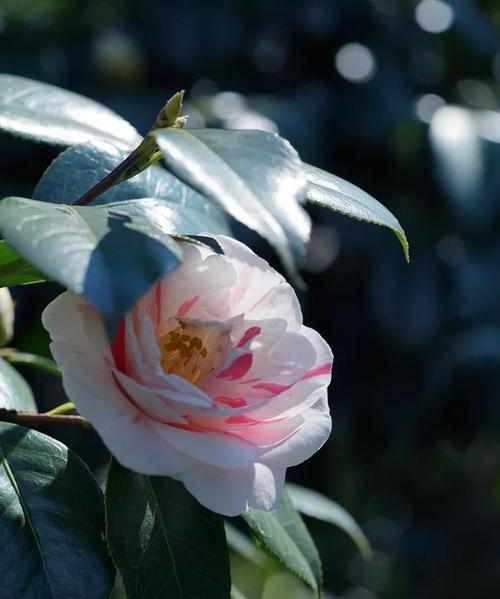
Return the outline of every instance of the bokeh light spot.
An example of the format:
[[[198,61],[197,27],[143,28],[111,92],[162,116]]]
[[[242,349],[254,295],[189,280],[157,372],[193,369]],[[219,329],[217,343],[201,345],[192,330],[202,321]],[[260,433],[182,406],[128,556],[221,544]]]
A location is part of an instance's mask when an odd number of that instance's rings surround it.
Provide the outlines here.
[[[372,79],[376,69],[376,63],[374,55],[368,47],[358,43],[349,43],[340,48],[335,57],[335,64],[338,71],[342,77],[352,82],[359,83],[364,83]]]
[[[449,5],[441,0],[422,0],[417,6],[415,12],[415,18],[419,26],[425,31],[431,33],[442,33],[450,28],[454,19],[454,11]]]

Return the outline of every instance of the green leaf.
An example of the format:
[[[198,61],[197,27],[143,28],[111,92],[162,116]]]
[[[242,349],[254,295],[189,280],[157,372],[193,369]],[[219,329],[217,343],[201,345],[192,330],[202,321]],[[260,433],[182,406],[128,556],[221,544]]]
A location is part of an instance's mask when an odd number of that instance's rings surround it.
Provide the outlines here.
[[[75,93],[31,79],[7,74],[0,74],[0,129],[10,134],[33,141],[65,146],[77,144],[94,138],[109,139],[123,147],[129,147],[139,144],[142,138],[134,128],[124,119],[106,107],[90,99]]]
[[[289,495],[296,508],[305,515],[315,518],[334,525],[343,530],[353,541],[357,546],[364,558],[368,560],[371,559],[373,553],[369,542],[362,530],[353,518],[342,506],[330,499],[316,492],[309,489],[289,482],[286,486]]]
[[[45,280],[43,275],[35,270],[32,265],[24,260],[8,246],[5,240],[0,240],[0,287],[5,287],[42,282]]]
[[[296,273],[296,264],[302,258],[310,233],[310,219],[299,203],[305,192],[306,185],[301,162],[296,152],[289,143],[273,133],[261,131],[235,131],[208,129],[188,130],[170,128],[156,131],[156,138],[163,155],[163,160],[169,170],[193,188],[219,204],[232,216],[257,232],[275,247],[290,273]]]
[[[34,368],[56,376],[61,376],[61,372],[56,363],[52,360],[43,356],[25,352],[20,352],[16,350],[3,350],[4,358],[11,364],[18,364],[32,367]]]
[[[203,232],[230,234],[226,216],[220,208],[189,187],[159,165],[154,165],[138,175],[115,186],[94,200],[93,206],[129,201],[133,199],[146,198],[149,204],[147,217],[160,220],[165,231],[187,234]],[[55,203],[71,204],[103,178],[125,159],[129,153],[106,141],[94,141],[67,149],[54,160],[39,182],[34,193],[34,198]],[[129,211],[137,215],[142,211],[137,205]]]
[[[241,515],[257,537],[271,553],[275,555],[287,568],[305,582],[319,595],[322,584],[322,570],[320,558],[316,547],[300,515],[295,508],[285,490],[282,498],[276,508],[269,512],[252,509],[248,510]]]
[[[0,423],[0,536],[2,543],[0,554],[0,569],[2,576],[0,599],[25,598],[61,599],[65,598],[78,599],[107,599],[115,575],[103,539],[104,520],[102,494],[94,478],[80,459],[62,444],[41,433],[12,424]]]
[[[7,198],[0,202],[0,231],[15,250],[48,277],[88,299],[102,314],[111,334],[115,330],[123,314],[161,277],[179,265],[181,253],[180,247],[161,230],[140,218],[104,208],[76,207],[53,204],[20,198]]]
[[[108,544],[115,563],[122,576],[128,599],[138,599],[167,597],[171,599],[228,599],[230,594],[229,560],[222,517],[209,511],[203,507],[186,491],[181,483],[165,477],[149,477],[129,471],[113,460],[111,464],[106,487],[106,515]]]
[[[0,357],[0,409],[4,409],[31,412],[36,412],[37,410],[34,398],[31,389],[25,380],[7,361]]]
[[[359,220],[389,228],[394,232],[401,244],[407,261],[409,262],[409,245],[405,233],[396,217],[383,205],[361,189],[337,176],[310,165],[303,163],[308,183],[306,194],[306,200]]]

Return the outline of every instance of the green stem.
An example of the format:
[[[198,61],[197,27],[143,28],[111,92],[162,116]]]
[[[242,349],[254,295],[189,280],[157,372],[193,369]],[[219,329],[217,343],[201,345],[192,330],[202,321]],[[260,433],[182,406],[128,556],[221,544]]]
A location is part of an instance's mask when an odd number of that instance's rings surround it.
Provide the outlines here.
[[[19,352],[13,348],[2,348],[0,351],[0,356],[7,360],[9,363],[14,364],[28,365],[39,369],[54,375],[57,376],[61,376],[61,373],[55,362],[47,358],[33,354],[24,352]]]
[[[47,415],[62,415],[67,414],[75,410],[75,406],[73,402],[66,402],[44,413]]]
[[[137,174],[143,170],[141,167],[144,162],[148,163],[152,156],[158,150],[155,140],[148,135],[135,150],[107,175],[93,187],[72,204],[82,206],[87,205],[100,195],[115,185]]]

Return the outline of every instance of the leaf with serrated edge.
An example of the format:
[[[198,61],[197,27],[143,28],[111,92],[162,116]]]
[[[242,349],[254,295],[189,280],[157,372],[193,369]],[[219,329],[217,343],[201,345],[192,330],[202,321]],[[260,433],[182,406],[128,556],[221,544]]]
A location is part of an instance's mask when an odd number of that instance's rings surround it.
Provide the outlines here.
[[[124,119],[108,108],[86,97],[52,85],[23,77],[7,74],[0,74],[0,130],[15,136],[39,142],[64,146],[77,144],[92,139],[109,139],[125,148],[129,148],[140,143],[142,138],[134,128]]]
[[[257,537],[271,553],[275,555],[287,568],[305,582],[319,595],[322,584],[322,570],[320,558],[315,545],[302,519],[285,491],[281,500],[275,509],[269,512],[252,509],[248,510],[241,515]]]
[[[359,220],[389,228],[394,232],[401,244],[407,261],[409,262],[409,246],[405,233],[396,217],[383,205],[361,189],[337,176],[310,165],[303,163],[308,183],[306,194],[306,200]]]
[[[80,459],[62,444],[41,433],[12,424],[0,423],[0,536],[2,543],[0,554],[0,569],[2,576],[0,599],[26,598],[37,597],[45,599],[88,599],[90,590],[93,599],[108,599],[115,573],[103,540],[104,515],[102,494],[93,476]]]
[[[0,357],[0,409],[4,409],[29,412],[36,412],[37,410],[34,398],[31,390],[28,384],[15,368],[10,365],[7,361]]]
[[[274,246],[291,275],[298,279],[296,268],[309,238],[310,230],[309,218],[299,203],[299,199],[304,195],[306,184],[300,160],[290,144],[274,134],[262,131],[231,131],[204,129],[194,130],[166,129],[156,131],[156,139],[161,150],[165,166],[181,180],[219,204],[236,219],[257,232]]]
[[[342,530],[354,541],[364,558],[368,560],[372,558],[372,550],[368,540],[360,527],[348,512],[341,506],[337,503],[315,491],[289,482],[286,486],[288,493],[295,507],[302,513],[306,515],[334,525],[338,527]]]
[[[47,276],[88,299],[102,313],[111,335],[116,328],[122,315],[160,278],[180,264],[181,250],[177,243],[161,230],[139,217],[114,213],[103,207],[74,207],[53,204],[20,198],[6,198],[0,202],[0,231],[13,249]]]
[[[222,517],[201,506],[185,489],[181,483],[165,477],[148,477],[128,470],[112,460],[106,487],[106,519],[108,544],[115,563],[122,576],[128,599],[143,599],[147,597],[167,597],[171,599],[184,599],[190,597],[198,599],[228,599],[230,594],[229,560]]]

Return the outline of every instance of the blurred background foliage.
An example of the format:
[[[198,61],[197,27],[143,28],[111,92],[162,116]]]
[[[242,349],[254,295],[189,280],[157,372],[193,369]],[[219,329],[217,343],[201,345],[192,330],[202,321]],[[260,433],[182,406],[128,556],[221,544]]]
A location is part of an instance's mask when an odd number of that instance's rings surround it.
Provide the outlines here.
[[[331,399],[335,428],[328,446],[305,465],[290,472],[291,479],[324,492],[347,508],[363,526],[375,550],[374,560],[367,564],[342,532],[308,521],[324,561],[326,586],[331,596],[347,599],[426,599],[491,598],[500,596],[500,10],[499,0],[252,0],[183,0],[0,0],[0,71],[36,78],[101,100],[146,132],[163,101],[179,88],[187,89],[190,126],[272,129],[291,141],[304,159],[358,184],[388,206],[398,216],[412,244],[412,262],[408,267],[389,232],[318,209],[310,209],[315,225],[304,272],[310,290],[302,295],[306,323],[317,328],[333,346],[336,358]],[[57,151],[1,136],[0,194],[27,196]],[[15,346],[47,354],[47,340],[39,322],[39,312],[57,289],[47,285],[13,290],[17,305]],[[95,466],[102,465],[104,453],[96,438],[75,439],[75,432],[53,431]],[[61,403],[60,382],[26,372],[43,408]],[[262,583],[247,562],[234,558],[239,587],[251,598],[261,597]],[[303,597],[286,574],[270,578],[263,593],[264,598]],[[269,248],[251,237],[253,248],[277,264]],[[241,228],[235,231],[245,240],[249,233]]]

